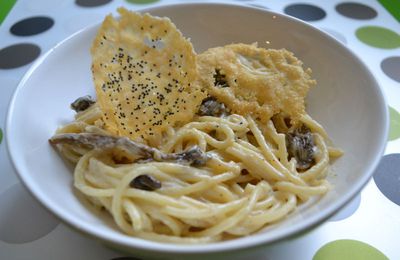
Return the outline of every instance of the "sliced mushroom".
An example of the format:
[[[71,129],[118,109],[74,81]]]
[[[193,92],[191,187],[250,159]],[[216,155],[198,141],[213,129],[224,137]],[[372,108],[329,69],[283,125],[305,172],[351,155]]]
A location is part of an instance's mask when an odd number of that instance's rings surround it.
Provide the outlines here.
[[[199,147],[195,146],[181,153],[176,153],[166,154],[155,148],[150,147],[146,145],[135,142],[126,137],[119,137],[88,133],[67,133],[65,134],[58,134],[52,137],[49,141],[51,144],[58,148],[57,144],[67,144],[81,146],[91,149],[108,149],[115,148],[120,149],[135,158],[135,161],[142,163],[153,161],[175,161],[182,164],[186,164],[194,166],[203,166],[209,158],[206,153],[202,151]]]
[[[64,134],[58,134],[54,136],[49,140],[51,144],[55,145],[60,144],[66,144],[82,146],[91,149],[96,149],[94,148],[103,149],[118,148],[128,153],[140,158],[148,158],[153,157],[157,150],[142,144],[137,143],[132,141],[126,137],[119,137],[104,135],[88,133],[68,133]]]

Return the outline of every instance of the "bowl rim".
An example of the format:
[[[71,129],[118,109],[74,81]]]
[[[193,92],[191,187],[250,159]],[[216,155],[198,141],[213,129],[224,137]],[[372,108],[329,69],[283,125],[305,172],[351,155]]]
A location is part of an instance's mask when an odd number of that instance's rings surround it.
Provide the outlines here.
[[[18,157],[12,145],[13,136],[11,132],[14,109],[19,92],[23,89],[30,77],[49,55],[55,51],[59,46],[66,44],[72,39],[96,27],[100,26],[101,22],[97,22],[87,26],[65,38],[49,50],[33,63],[29,69],[22,78],[15,90],[12,96],[9,106],[6,119],[5,137],[9,155],[18,177],[23,184],[32,195],[48,210],[54,214],[65,223],[80,231],[105,241],[121,246],[149,252],[149,251],[179,254],[196,254],[218,253],[228,251],[234,251],[278,242],[284,239],[305,231],[321,223],[347,204],[353,198],[358,194],[371,178],[381,158],[384,153],[387,142],[389,123],[389,114],[387,102],[382,89],[368,68],[354,52],[332,36],[326,33],[310,24],[291,16],[273,11],[256,7],[235,3],[223,3],[192,2],[188,3],[163,4],[146,8],[135,9],[134,11],[145,12],[161,11],[164,9],[171,9],[185,7],[205,7],[246,9],[249,11],[259,12],[267,15],[274,15],[290,22],[298,23],[318,33],[332,41],[332,40],[359,65],[360,69],[364,70],[374,88],[377,100],[379,101],[384,123],[378,142],[379,145],[374,158],[367,170],[357,183],[352,186],[347,195],[339,198],[333,203],[324,209],[316,216],[303,221],[300,225],[295,225],[287,227],[270,238],[267,233],[261,233],[226,241],[195,245],[185,245],[173,243],[167,243],[159,242],[133,237],[129,237],[121,232],[121,234],[106,234],[97,230],[95,226],[86,226],[81,223],[79,219],[57,207],[40,192],[29,184],[25,177],[24,171],[20,169],[17,158]]]

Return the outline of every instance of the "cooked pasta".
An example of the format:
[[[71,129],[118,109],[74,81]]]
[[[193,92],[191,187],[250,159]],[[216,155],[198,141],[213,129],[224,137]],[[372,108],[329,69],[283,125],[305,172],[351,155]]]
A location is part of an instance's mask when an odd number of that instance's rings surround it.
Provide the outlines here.
[[[302,171],[296,170],[296,157],[289,158],[285,134],[277,131],[273,120],[262,126],[250,116],[246,117],[234,114],[219,117],[211,116],[197,116],[193,121],[175,129],[170,127],[158,140],[152,140],[153,145],[165,154],[177,154],[187,150],[191,147],[198,147],[207,154],[207,162],[201,167],[169,161],[136,161],[121,162],[125,152],[117,147],[108,149],[91,149],[66,143],[60,146],[61,155],[76,165],[74,173],[74,186],[94,203],[110,212],[120,229],[130,235],[152,240],[182,243],[199,243],[223,240],[251,234],[286,217],[300,204],[312,197],[325,194],[329,189],[329,183],[324,179],[329,170],[329,158],[341,156],[341,150],[330,148],[330,142],[324,129],[308,115],[301,117],[301,123],[311,130],[315,145],[315,161],[311,167]],[[59,129],[57,134],[84,133],[107,135],[106,131],[102,129],[101,112],[96,104],[85,111],[78,113],[75,121]],[[154,190],[145,190],[132,187],[132,182],[136,177],[145,175],[162,183],[161,188]]]

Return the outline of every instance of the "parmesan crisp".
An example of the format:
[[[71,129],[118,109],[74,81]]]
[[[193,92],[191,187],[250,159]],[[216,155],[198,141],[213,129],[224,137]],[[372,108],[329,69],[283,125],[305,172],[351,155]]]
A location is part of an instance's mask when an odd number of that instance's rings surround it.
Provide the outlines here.
[[[196,82],[198,77],[196,63],[196,56],[190,41],[183,37],[181,33],[169,19],[131,12],[123,8],[118,8],[120,17],[116,19],[111,15],[107,16],[99,29],[91,48],[92,60],[92,70],[98,103],[103,113],[103,119],[107,130],[116,135],[127,136],[134,140],[138,139],[145,140],[161,133],[169,126],[186,123],[191,120],[206,94],[201,91]]]
[[[305,114],[305,107],[304,100],[311,86],[315,85],[316,81],[311,79],[311,69],[302,69],[302,62],[298,59],[290,52],[284,49],[279,50],[259,48],[256,44],[249,45],[245,44],[233,44],[222,47],[218,47],[209,49],[198,56],[199,75],[202,83],[210,95],[226,105],[232,112],[242,115],[253,115],[262,122],[266,122],[274,115],[281,112],[288,116],[295,121],[303,114]]]

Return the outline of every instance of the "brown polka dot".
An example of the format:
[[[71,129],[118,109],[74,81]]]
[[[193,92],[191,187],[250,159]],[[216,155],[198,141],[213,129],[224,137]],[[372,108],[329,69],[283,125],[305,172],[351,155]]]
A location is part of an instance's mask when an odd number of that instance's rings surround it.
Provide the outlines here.
[[[76,0],[75,2],[78,6],[85,7],[95,7],[104,5],[109,3],[113,0]]]
[[[43,237],[55,229],[59,222],[60,221],[56,218],[40,205],[25,189],[19,182],[10,187],[0,194],[0,240],[9,243],[14,243],[16,244],[25,243],[37,240]]]
[[[385,59],[381,62],[381,68],[384,73],[389,77],[394,80],[398,82],[400,82],[400,56],[392,56],[394,57],[389,57]]]
[[[385,155],[382,159],[380,163],[373,176],[374,181],[381,192],[390,200],[394,203],[400,206],[400,173],[399,169],[400,161],[400,154],[391,154],[389,155]]]
[[[317,21],[322,19],[326,16],[326,12],[322,9],[314,5],[306,4],[292,4],[287,6],[284,10],[285,13],[305,21]]]
[[[348,2],[344,3],[341,3],[336,6],[336,11],[342,15],[347,17],[350,18],[361,20],[366,20],[375,18],[377,16],[377,12],[372,8],[366,5],[358,3],[352,2]]]
[[[16,23],[10,28],[10,32],[15,35],[20,36],[28,36],[38,34],[48,30],[49,29],[54,25],[54,21],[52,18],[43,16],[35,16],[37,17],[32,17],[24,19]]]
[[[21,43],[6,47],[0,50],[0,69],[11,69],[23,66],[35,60],[40,54],[41,50],[37,45],[28,43]]]

